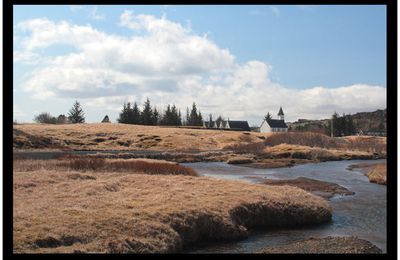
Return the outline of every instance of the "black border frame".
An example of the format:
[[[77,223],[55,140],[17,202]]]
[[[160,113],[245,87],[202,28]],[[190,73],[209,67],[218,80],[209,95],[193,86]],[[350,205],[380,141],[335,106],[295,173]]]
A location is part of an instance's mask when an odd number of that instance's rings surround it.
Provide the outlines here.
[[[144,4],[148,5],[163,4],[186,4],[177,0],[173,1],[147,0],[132,1],[126,0],[87,0],[53,1],[53,2],[42,0],[31,1],[25,0],[4,0],[3,6],[3,89],[3,176],[3,257],[8,259],[10,257],[22,257],[26,256],[53,257],[51,254],[13,254],[12,250],[13,222],[12,224],[13,208],[12,200],[13,196],[12,163],[11,158],[13,151],[12,139],[13,125],[13,117],[11,116],[13,108],[13,92],[11,88],[13,81],[13,5],[26,5],[30,4],[49,5],[83,4],[92,5],[114,5],[131,4],[135,5]],[[351,5],[386,5],[387,9],[387,108],[388,115],[387,124],[387,137],[389,141],[387,148],[387,167],[388,173],[387,180],[387,253],[378,257],[397,257],[397,160],[397,93],[397,0],[351,0],[347,1],[343,0],[305,0],[301,1],[285,0],[258,1],[250,0],[246,1],[238,2],[233,4],[273,4],[286,5],[296,4]],[[221,1],[216,2],[193,0],[188,4],[232,4]],[[339,255],[342,257],[365,257],[365,255]],[[129,257],[129,255],[117,255],[120,257]],[[319,255],[307,255],[307,257],[314,257]],[[63,254],[57,254],[57,256],[67,256]]]

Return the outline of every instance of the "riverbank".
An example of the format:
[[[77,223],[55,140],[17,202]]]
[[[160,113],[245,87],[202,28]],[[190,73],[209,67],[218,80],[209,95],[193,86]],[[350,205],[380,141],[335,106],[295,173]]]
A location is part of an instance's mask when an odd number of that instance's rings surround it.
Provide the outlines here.
[[[370,242],[356,237],[326,237],[324,238],[312,238],[305,240],[297,241],[282,245],[271,247],[266,248],[258,252],[262,254],[375,254],[382,253],[382,250],[381,250]]]
[[[335,196],[329,199],[329,203],[333,208],[332,221],[326,224],[304,228],[293,228],[269,230],[265,232],[255,232],[248,239],[217,245],[209,245],[205,247],[192,249],[187,253],[254,253],[266,247],[285,244],[297,240],[304,240],[313,237],[340,236],[357,236],[372,243],[378,247],[385,253],[387,249],[387,214],[386,201],[387,197],[386,186],[371,184],[366,176],[357,172],[348,170],[349,165],[363,163],[384,163],[386,160],[342,160],[298,165],[290,167],[267,169],[256,169],[223,163],[189,163],[184,165],[195,169],[200,176],[208,176],[221,179],[240,180],[250,183],[262,183],[266,180],[284,180],[302,178],[314,179],[319,181],[337,184],[356,194],[348,196]]]
[[[14,185],[13,198],[13,244],[15,253],[65,253],[80,252],[103,253],[166,253],[179,252],[188,246],[205,241],[227,241],[245,238],[251,229],[265,229],[279,227],[290,227],[319,224],[330,221],[332,215],[331,208],[325,200],[295,187],[272,187],[235,181],[218,180],[213,178],[184,175],[148,174],[138,171],[126,171],[114,172],[91,170],[87,167],[71,170],[69,165],[62,165],[67,168],[46,169],[46,167],[16,168],[13,174]]]
[[[361,164],[350,165],[349,168],[350,170],[357,168],[361,169],[363,172],[368,178],[370,182],[379,184],[384,185],[386,185],[387,173],[387,165],[386,163],[382,163],[370,164],[361,163]]]
[[[13,125],[13,145],[15,153],[26,151],[52,151],[56,149],[66,152],[101,152],[100,156],[109,156],[106,158],[138,158],[142,157],[180,162],[222,161],[237,164],[245,164],[260,168],[282,167],[311,162],[358,159],[371,159],[386,158],[386,137],[371,137],[353,136],[333,138],[320,134],[306,132],[302,133],[293,132],[287,133],[265,133],[200,129],[191,129],[175,127],[150,126],[117,124],[77,124],[57,125],[35,124]]]
[[[354,192],[350,191],[346,188],[335,183],[330,182],[326,182],[308,178],[300,177],[295,179],[279,180],[267,180],[262,183],[268,185],[283,186],[285,185],[297,187],[314,194],[322,197],[326,199],[329,199],[336,195],[340,195],[345,196],[352,195],[356,194]]]

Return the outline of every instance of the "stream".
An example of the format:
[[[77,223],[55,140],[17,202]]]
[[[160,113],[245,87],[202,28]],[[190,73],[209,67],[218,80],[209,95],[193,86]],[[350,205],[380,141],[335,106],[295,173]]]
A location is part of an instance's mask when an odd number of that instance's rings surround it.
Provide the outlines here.
[[[238,180],[254,183],[259,183],[266,179],[293,179],[299,177],[304,177],[336,183],[354,192],[356,195],[344,196],[335,196],[328,201],[333,209],[332,222],[311,227],[255,231],[251,233],[247,239],[239,241],[215,244],[189,249],[184,253],[253,253],[265,247],[281,244],[296,240],[307,239],[311,237],[342,236],[355,236],[372,242],[386,253],[387,224],[387,213],[386,186],[370,183],[367,177],[359,169],[347,170],[350,164],[386,162],[383,160],[352,160],[305,164],[292,167],[269,169],[257,169],[218,162],[209,162],[189,163],[181,164],[196,169],[200,175],[223,179]]]

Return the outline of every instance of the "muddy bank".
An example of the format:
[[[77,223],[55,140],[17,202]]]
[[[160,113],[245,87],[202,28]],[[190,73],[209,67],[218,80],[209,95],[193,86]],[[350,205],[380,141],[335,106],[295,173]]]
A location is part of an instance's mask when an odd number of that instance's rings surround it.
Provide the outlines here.
[[[327,237],[323,238],[312,238],[305,240],[297,241],[282,245],[264,248],[257,253],[268,254],[336,254],[373,254],[382,253],[382,250],[370,242],[366,240],[360,239],[356,237]]]
[[[354,195],[355,193],[346,189],[346,188],[335,183],[316,180],[304,177],[300,177],[295,179],[281,180],[268,180],[263,182],[264,184],[269,185],[276,185],[281,186],[285,185],[297,187],[314,194],[322,197],[326,199],[330,199],[335,195]]]

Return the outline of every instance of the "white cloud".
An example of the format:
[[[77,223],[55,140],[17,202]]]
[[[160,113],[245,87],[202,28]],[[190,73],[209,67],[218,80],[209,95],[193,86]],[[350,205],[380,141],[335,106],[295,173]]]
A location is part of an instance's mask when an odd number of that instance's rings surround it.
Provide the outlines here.
[[[135,14],[126,10],[120,17],[120,25],[132,30],[132,35],[126,36],[105,33],[87,25],[75,25],[65,21],[56,22],[44,18],[24,21],[16,26],[16,30],[28,33],[21,37],[21,48],[14,53],[14,62],[21,62],[33,59],[46,61],[36,68],[29,79],[22,84],[24,90],[32,94],[33,98],[44,99],[83,99],[82,103],[91,110],[98,108],[110,110],[110,114],[116,113],[125,101],[136,101],[141,105],[147,96],[152,103],[162,108],[168,103],[174,103],[184,109],[195,101],[204,115],[211,112],[215,115],[221,114],[232,119],[246,119],[253,123],[260,123],[266,113],[276,114],[281,105],[289,121],[299,118],[326,118],[334,111],[350,113],[365,111],[386,107],[386,88],[379,86],[372,86],[364,84],[351,84],[337,88],[315,87],[301,90],[287,88],[271,80],[270,75],[273,66],[264,62],[254,60],[239,64],[235,62],[235,57],[226,49],[222,49],[209,38],[195,34],[190,28],[162,17],[158,18],[151,15]],[[57,44],[66,44],[75,47],[73,52],[57,56],[36,58],[40,49],[44,53],[46,48]]]

